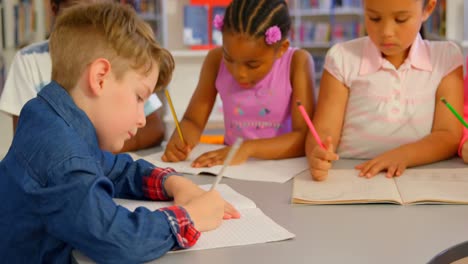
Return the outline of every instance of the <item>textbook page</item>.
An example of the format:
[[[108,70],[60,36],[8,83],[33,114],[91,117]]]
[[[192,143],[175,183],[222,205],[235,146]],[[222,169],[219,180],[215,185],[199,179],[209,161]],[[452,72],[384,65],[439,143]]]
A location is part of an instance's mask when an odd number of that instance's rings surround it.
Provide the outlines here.
[[[407,169],[401,177],[396,177],[395,181],[397,185],[404,204],[419,203],[467,204],[468,204],[468,168],[458,168],[456,169]]]
[[[240,165],[230,166],[226,169],[223,176],[235,179],[271,182],[283,183],[289,180],[299,173],[307,169],[308,165],[305,157],[299,157],[301,158],[296,158],[277,160],[268,160],[250,159],[245,163]],[[207,173],[215,175],[221,170],[222,165],[214,166],[210,168],[194,168],[190,165],[197,157],[206,152],[215,150],[224,147],[224,145],[206,144],[198,144],[190,154],[189,158],[185,161],[173,163],[167,162],[163,162],[161,158],[164,152],[159,152],[149,155],[140,157],[160,167],[170,167],[180,172],[194,174]]]
[[[402,202],[396,185],[393,179],[386,178],[382,172],[370,179],[358,176],[358,171],[353,169],[333,169],[329,171],[328,179],[320,182],[312,180],[309,170],[303,172],[294,178],[292,201],[294,203],[317,204],[347,204],[370,203],[390,203],[401,204]]]
[[[223,198],[233,205],[241,213],[241,218],[237,219],[224,220],[221,226],[214,230],[202,233],[195,246],[188,249],[181,250],[175,252],[183,252],[189,250],[199,250],[235,246],[263,243],[291,239],[296,236],[276,223],[258,208],[253,201],[237,192],[227,185],[223,184],[218,184],[217,189],[223,197]],[[121,199],[113,199],[116,203],[132,211],[139,207],[143,206],[151,210],[156,210],[160,208],[172,205],[172,202],[144,201]],[[212,185],[201,185],[203,189],[208,190]]]

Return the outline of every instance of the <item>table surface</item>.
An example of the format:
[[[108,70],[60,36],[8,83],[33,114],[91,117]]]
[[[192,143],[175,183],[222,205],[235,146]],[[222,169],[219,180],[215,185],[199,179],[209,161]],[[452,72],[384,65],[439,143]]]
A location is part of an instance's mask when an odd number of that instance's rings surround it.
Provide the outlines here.
[[[222,263],[359,263],[426,263],[434,256],[443,250],[468,239],[468,205],[416,205],[370,204],[348,205],[301,205],[291,204],[292,180],[283,184],[235,180],[224,178],[221,183],[227,184],[237,191],[253,200],[262,211],[297,237],[291,240],[261,244],[196,251],[170,253],[153,262],[158,264],[199,263],[209,264]],[[459,158],[421,167],[419,168],[449,168],[466,167]],[[361,161],[353,160],[341,160],[335,163],[334,168],[350,168]],[[201,175],[193,176],[186,176],[200,184],[210,183],[215,179],[211,176]],[[79,263],[93,263],[75,251],[75,257]]]

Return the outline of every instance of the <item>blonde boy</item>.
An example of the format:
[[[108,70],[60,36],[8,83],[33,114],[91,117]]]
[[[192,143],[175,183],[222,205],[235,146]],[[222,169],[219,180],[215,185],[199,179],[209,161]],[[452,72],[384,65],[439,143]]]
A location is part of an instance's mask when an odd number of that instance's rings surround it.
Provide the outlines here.
[[[129,8],[119,4],[102,3],[89,5],[79,5],[66,10],[57,21],[50,39],[50,50],[52,62],[52,81],[39,92],[38,97],[28,102],[22,110],[13,143],[6,157],[0,164],[0,199],[9,202],[0,204],[0,254],[6,263],[67,263],[71,261],[71,251],[74,247],[99,263],[140,263],[159,257],[172,248],[186,248],[196,243],[201,231],[213,229],[220,225],[224,214],[228,217],[239,217],[238,212],[228,204],[215,192],[205,192],[169,168],[157,168],[143,160],[134,161],[127,155],[114,155],[110,153],[121,149],[125,141],[134,136],[138,128],[145,125],[144,103],[157,87],[164,87],[170,80],[174,65],[171,55],[155,42],[150,28]],[[113,203],[113,197],[123,198],[160,200],[174,198],[176,205],[155,211],[139,208],[133,213]]]

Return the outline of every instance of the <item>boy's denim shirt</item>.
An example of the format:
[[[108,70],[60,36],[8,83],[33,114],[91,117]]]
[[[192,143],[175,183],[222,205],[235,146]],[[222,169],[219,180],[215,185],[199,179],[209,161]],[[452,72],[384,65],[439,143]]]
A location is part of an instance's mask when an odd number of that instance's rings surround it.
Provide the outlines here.
[[[59,84],[52,82],[43,89],[36,98],[28,102],[21,111],[17,130],[8,153],[0,165],[0,253],[0,257],[4,263],[69,263],[71,259],[71,251],[75,248],[99,263],[138,263],[155,259],[174,247],[188,247],[195,243],[199,235],[189,217],[182,207],[174,206],[155,211],[139,208],[132,212],[114,203],[112,197],[139,199],[161,199],[168,198],[162,187],[166,178],[176,173],[171,169],[156,168],[151,164],[142,160],[134,161],[127,154],[115,155],[99,149],[95,129],[86,114],[76,106],[71,97]]]

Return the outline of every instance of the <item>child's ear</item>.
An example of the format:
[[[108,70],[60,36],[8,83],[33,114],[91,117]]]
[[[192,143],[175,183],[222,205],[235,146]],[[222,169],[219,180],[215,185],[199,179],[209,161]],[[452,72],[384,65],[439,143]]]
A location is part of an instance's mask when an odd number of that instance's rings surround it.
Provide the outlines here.
[[[279,48],[278,46],[277,56],[275,57],[279,58],[287,51],[290,45],[289,39],[286,39],[281,42]]]
[[[423,8],[423,22],[425,22],[430,16],[434,10],[436,6],[437,2],[437,0],[429,0],[425,6]]]
[[[95,95],[99,95],[102,93],[104,86],[104,82],[106,82],[110,76],[111,74],[111,63],[106,59],[102,58],[98,58],[91,63],[89,67],[88,76],[88,83],[90,88],[90,92]]]

